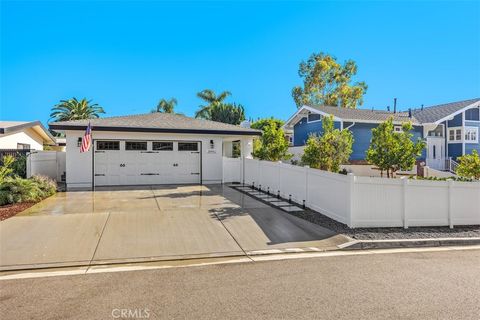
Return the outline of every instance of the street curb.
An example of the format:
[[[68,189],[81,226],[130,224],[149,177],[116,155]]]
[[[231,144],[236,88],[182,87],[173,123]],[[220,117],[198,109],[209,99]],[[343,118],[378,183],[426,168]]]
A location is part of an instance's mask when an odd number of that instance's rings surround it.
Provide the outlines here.
[[[443,238],[421,239],[395,239],[373,240],[354,240],[344,244],[338,245],[339,250],[359,250],[380,249],[403,248],[419,248],[430,247],[453,246],[459,246],[480,245],[480,237],[474,237],[470,238]]]

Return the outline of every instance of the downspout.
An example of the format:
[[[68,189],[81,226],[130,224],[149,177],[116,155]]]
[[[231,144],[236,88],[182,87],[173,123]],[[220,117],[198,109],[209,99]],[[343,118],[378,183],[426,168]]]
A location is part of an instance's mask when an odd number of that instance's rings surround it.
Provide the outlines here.
[[[351,122],[353,123],[344,129],[350,129],[352,127],[357,123],[355,122]]]

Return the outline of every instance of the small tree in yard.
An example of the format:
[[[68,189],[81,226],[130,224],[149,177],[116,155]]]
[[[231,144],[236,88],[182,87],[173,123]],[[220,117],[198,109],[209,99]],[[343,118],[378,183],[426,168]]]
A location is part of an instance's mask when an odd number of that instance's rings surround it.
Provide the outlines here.
[[[425,147],[425,142],[419,138],[416,143],[412,141],[413,134],[410,131],[414,128],[410,122],[402,123],[402,132],[394,132],[393,118],[392,117],[372,130],[372,137],[369,148],[367,151],[366,159],[369,163],[378,167],[381,171],[381,176],[385,170],[388,178],[395,176],[395,172],[399,170],[411,170],[415,164],[417,157],[421,155],[422,151]]]
[[[288,153],[289,142],[285,138],[283,129],[279,128],[273,120],[271,122],[263,127],[263,133],[260,139],[257,139],[254,141],[253,156],[261,160],[278,161],[291,158],[292,155]]]
[[[333,116],[322,118],[322,124],[323,132],[321,136],[317,136],[311,135],[308,139],[301,159],[303,163],[313,168],[316,168],[333,172],[338,172],[341,164],[348,162],[349,157],[352,152],[353,138],[352,132],[346,129],[343,130],[335,129],[334,126]]]
[[[480,158],[477,150],[473,150],[471,154],[459,157],[459,164],[457,168],[457,174],[463,177],[469,178],[480,179]]]

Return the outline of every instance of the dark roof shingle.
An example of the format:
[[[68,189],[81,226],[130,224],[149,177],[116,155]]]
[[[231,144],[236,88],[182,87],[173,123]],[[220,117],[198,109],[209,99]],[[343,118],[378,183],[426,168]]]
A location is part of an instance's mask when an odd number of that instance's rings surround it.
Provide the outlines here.
[[[372,121],[379,121],[379,122],[387,120],[389,117],[393,117],[393,120],[397,122],[405,122],[410,121],[414,123],[418,123],[415,118],[410,118],[408,112],[395,112],[397,113],[381,110],[355,109],[344,108],[329,106],[311,106],[318,110],[326,113],[331,114],[343,120],[350,120],[357,121],[355,120]]]
[[[433,106],[431,106],[421,109],[416,109],[411,112],[417,120],[421,123],[433,123],[446,117],[474,103],[480,101],[480,97],[475,99],[472,99]]]
[[[413,109],[409,118],[409,112],[399,112],[395,113],[390,111],[361,109],[352,109],[329,106],[311,106],[311,107],[323,112],[333,115],[343,120],[372,121],[384,121],[391,117],[397,122],[403,122],[410,121],[414,124],[433,123],[446,117],[470,105],[480,101],[480,98],[467,100],[432,106],[426,107],[422,109]]]
[[[50,128],[60,130],[84,130],[90,121],[93,130],[98,130],[105,131],[109,130],[114,131],[130,131],[153,132],[201,133],[206,133],[217,134],[228,133],[226,134],[260,135],[261,131],[249,128],[244,128],[239,126],[213,121],[191,118],[183,115],[163,113],[148,113],[148,114],[108,117],[95,119],[66,121],[55,122],[49,123]]]

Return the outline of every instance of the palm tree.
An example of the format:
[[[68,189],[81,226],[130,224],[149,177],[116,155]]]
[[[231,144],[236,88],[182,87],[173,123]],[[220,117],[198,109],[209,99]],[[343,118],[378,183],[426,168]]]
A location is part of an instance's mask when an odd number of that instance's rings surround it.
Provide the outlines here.
[[[209,89],[206,89],[196,94],[198,97],[208,103],[207,105],[201,105],[199,110],[195,113],[195,117],[198,118],[209,119],[209,113],[213,106],[222,104],[227,97],[232,94],[228,91],[224,91],[217,95],[214,91]]]
[[[54,106],[49,117],[55,121],[60,121],[79,120],[88,119],[99,118],[100,114],[105,113],[104,109],[96,103],[94,104],[91,103],[92,100],[88,100],[85,98],[79,101],[74,97],[68,100],[61,100],[60,103]]]
[[[177,101],[175,98],[171,98],[171,99],[167,101],[166,99],[161,99],[158,104],[156,108],[151,111],[153,113],[157,112],[166,113],[174,113],[174,109],[178,102]]]

